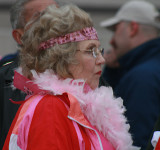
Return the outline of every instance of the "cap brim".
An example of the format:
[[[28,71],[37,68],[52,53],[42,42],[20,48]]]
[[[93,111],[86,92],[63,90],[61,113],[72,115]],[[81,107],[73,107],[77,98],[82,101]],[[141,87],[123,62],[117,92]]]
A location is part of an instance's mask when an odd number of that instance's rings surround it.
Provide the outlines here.
[[[102,27],[110,28],[111,27],[116,24],[120,21],[119,19],[114,17],[115,18],[111,18],[101,22],[100,25]]]

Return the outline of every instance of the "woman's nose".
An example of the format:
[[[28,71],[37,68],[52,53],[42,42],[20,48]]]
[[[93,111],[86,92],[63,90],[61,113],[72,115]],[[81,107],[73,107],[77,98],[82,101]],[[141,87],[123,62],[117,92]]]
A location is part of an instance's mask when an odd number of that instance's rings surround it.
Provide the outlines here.
[[[105,64],[105,60],[101,53],[100,53],[96,60],[96,63],[97,65],[101,64]]]

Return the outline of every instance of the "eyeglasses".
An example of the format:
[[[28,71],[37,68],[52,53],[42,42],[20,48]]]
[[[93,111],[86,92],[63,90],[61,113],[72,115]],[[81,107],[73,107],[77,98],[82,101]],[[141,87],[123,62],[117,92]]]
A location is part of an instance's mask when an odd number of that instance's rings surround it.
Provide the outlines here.
[[[92,53],[93,57],[96,58],[97,58],[97,55],[98,57],[100,53],[103,57],[104,53],[104,48],[100,48],[100,49],[96,47],[94,47],[89,50],[85,50],[84,52]],[[78,50],[76,51],[80,51],[82,52],[84,51]]]

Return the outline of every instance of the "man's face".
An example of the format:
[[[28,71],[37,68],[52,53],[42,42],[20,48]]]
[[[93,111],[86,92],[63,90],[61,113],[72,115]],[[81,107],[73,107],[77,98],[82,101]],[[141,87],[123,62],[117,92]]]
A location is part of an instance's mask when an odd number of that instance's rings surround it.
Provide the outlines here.
[[[47,8],[49,5],[54,4],[57,6],[58,6],[56,2],[52,0],[32,0],[32,1],[26,4],[25,6],[25,10],[23,16],[24,14],[25,20],[25,24],[27,24],[30,19],[37,13],[38,14]],[[21,39],[24,33],[24,28],[19,28],[21,29],[16,29],[12,31],[12,33],[13,37],[18,44],[21,45],[22,43],[21,44]]]
[[[122,57],[125,54],[130,50],[130,43],[129,28],[129,23],[125,22],[121,22],[117,24],[114,27],[114,32],[111,40],[110,43],[117,57],[118,58]]]

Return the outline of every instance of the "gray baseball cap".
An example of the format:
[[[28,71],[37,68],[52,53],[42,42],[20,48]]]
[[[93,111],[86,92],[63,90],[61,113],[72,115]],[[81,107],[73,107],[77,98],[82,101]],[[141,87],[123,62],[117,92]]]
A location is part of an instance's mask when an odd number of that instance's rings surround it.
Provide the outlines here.
[[[114,17],[103,21],[100,24],[101,27],[104,27],[109,28],[113,26],[121,21],[134,21],[139,23],[153,26],[160,29],[160,14],[154,5],[149,2],[141,0],[133,0],[124,4],[118,11]]]

